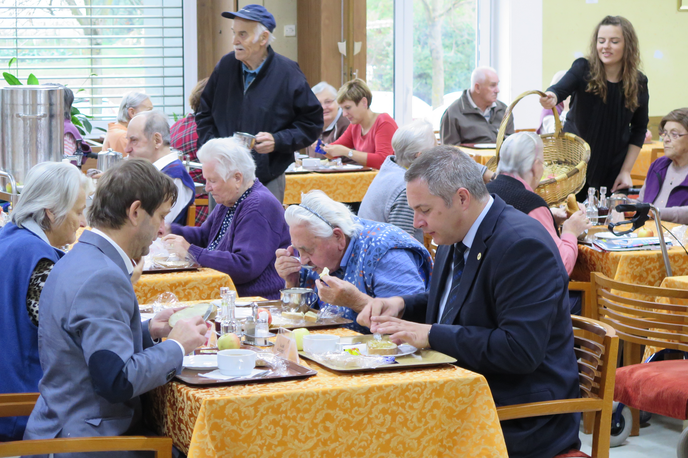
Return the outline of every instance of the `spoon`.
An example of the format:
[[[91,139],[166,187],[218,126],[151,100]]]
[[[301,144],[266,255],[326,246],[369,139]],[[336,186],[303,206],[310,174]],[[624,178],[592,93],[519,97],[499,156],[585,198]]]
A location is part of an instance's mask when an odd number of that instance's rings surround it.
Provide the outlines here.
[[[294,256],[292,257],[295,259],[300,263],[302,268],[304,268],[308,270],[311,270],[316,267],[314,266],[302,263],[300,257]]]

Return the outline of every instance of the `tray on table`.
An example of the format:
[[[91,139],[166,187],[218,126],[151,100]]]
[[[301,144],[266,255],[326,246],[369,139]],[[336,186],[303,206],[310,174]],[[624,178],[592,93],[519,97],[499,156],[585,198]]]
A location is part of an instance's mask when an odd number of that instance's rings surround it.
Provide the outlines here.
[[[170,273],[188,271],[195,271],[201,268],[200,264],[194,263],[189,266],[185,267],[171,268],[167,267],[163,267],[153,264],[150,269],[145,269],[141,272],[144,274]]]

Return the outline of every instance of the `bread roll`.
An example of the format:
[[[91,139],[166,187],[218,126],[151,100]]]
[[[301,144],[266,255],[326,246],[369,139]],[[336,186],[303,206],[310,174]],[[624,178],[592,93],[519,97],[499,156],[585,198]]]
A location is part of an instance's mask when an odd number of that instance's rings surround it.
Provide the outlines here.
[[[571,217],[573,214],[580,210],[578,203],[574,194],[569,194],[567,198],[566,210],[567,216],[567,217]]]

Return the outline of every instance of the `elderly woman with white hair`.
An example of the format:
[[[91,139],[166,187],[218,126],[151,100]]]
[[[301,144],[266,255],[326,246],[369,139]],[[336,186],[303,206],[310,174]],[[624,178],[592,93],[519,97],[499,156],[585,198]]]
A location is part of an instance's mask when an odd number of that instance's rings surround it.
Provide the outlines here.
[[[544,172],[544,146],[540,137],[532,132],[520,132],[512,135],[505,140],[500,150],[500,158],[496,179],[487,184],[488,191],[499,196],[508,204],[539,221],[551,235],[557,246],[568,275],[572,273],[578,255],[577,237],[591,226],[583,211],[578,211],[563,223],[560,237],[558,233],[558,224],[544,199],[534,192],[540,182]]]
[[[42,372],[39,361],[37,332],[39,315],[38,304],[43,287],[53,266],[64,254],[60,248],[75,242],[77,229],[86,224],[83,213],[86,206],[87,179],[75,166],[65,163],[46,162],[34,166],[27,175],[22,193],[12,215],[12,221],[0,229],[0,265],[4,266],[0,289],[0,345],[5,351],[3,357],[3,375],[0,379],[0,393],[37,392]],[[0,441],[21,440],[27,421],[26,417],[0,419]]]
[[[321,191],[311,191],[303,196],[301,204],[291,206],[284,212],[293,244],[286,249],[277,250],[276,270],[289,287],[315,287],[319,296],[319,307],[328,304],[341,307],[344,316],[355,321],[348,327],[360,331],[366,330],[355,323],[356,317],[370,298],[410,295],[425,291],[429,283],[432,269],[432,261],[428,252],[423,245],[395,226],[358,218],[344,204],[334,201]],[[329,269],[329,275],[323,275],[324,282],[319,279],[324,268]]]
[[[211,139],[199,149],[198,155],[206,182],[206,189],[214,198],[218,204],[201,227],[186,227],[175,224],[171,226],[171,233],[162,239],[172,245],[172,250],[184,257],[189,252],[201,266],[211,268],[228,274],[232,279],[240,296],[260,296],[270,299],[278,298],[284,283],[274,268],[276,249],[289,247],[290,242],[288,228],[284,220],[284,210],[281,204],[264,185],[260,183],[255,174],[256,166],[248,149],[231,138]]]
[[[331,85],[323,81],[312,87],[312,91],[316,96],[322,107],[324,124],[322,133],[319,138],[323,143],[328,144],[333,142],[343,135],[350,123],[348,119],[343,115],[343,111],[337,102],[337,90]],[[310,157],[322,157],[322,154],[314,152],[317,141],[307,148],[307,152]]]
[[[145,111],[152,111],[153,105],[148,95],[137,92],[130,92],[123,97],[118,112],[117,122],[108,123],[108,127],[102,147],[103,151],[107,151],[108,147],[114,151],[122,153],[124,157],[128,156],[125,150],[127,146],[127,128],[130,121],[136,114]]]

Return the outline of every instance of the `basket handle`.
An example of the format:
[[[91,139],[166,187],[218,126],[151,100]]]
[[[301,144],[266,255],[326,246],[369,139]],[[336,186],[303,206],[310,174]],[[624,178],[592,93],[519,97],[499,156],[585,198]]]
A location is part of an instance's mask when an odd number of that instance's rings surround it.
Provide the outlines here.
[[[542,97],[547,96],[544,92],[537,90],[530,90],[522,93],[510,104],[505,113],[498,132],[496,144],[495,157],[499,160],[499,154],[505,135],[507,126],[510,120],[513,109],[520,100],[527,96],[536,94]],[[561,132],[562,128],[561,122],[559,118],[559,114],[555,105],[552,109],[555,122],[555,135],[557,135]]]

